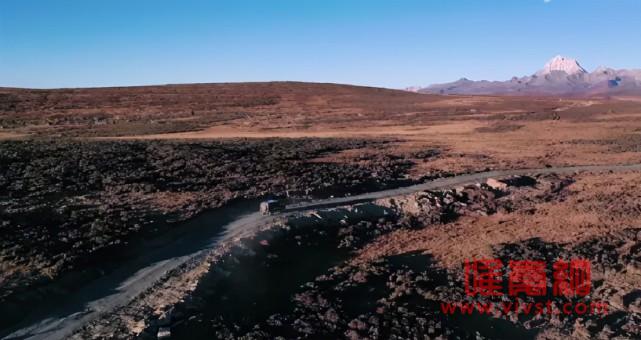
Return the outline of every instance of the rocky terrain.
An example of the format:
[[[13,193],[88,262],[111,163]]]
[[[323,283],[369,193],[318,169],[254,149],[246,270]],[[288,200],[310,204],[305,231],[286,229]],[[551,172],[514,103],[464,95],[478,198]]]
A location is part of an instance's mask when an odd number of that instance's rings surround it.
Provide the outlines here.
[[[89,335],[109,337],[118,334],[148,338],[171,333],[172,338],[268,339],[277,338],[323,339],[327,338],[370,339],[440,338],[487,339],[634,338],[641,330],[641,296],[638,292],[641,236],[637,225],[582,230],[582,238],[572,237],[573,225],[563,231],[544,229],[538,234],[509,237],[510,241],[486,238],[473,227],[485,219],[511,220],[524,216],[534,219],[545,217],[548,206],[566,206],[589,195],[593,200],[577,205],[578,210],[588,208],[597,216],[607,216],[610,197],[598,191],[587,194],[580,189],[608,182],[592,176],[564,177],[547,175],[535,177],[522,176],[449,190],[425,192],[342,209],[323,211],[290,219],[223,248],[209,259],[210,265],[183,298],[174,297],[175,303],[160,307],[141,303],[84,328],[77,336],[81,338]],[[513,313],[451,315],[441,312],[441,302],[477,301],[465,296],[461,261],[468,256],[474,258],[479,252],[501,260],[538,259],[551,263],[557,259],[586,258],[593,264],[593,291],[585,301],[606,301],[609,307],[606,315],[528,315]],[[521,303],[554,300],[556,304],[584,301],[548,295],[541,297],[518,297]],[[448,244],[437,247],[444,238],[458,243],[457,252]],[[612,196],[627,195],[614,187]],[[567,234],[567,241],[559,237],[551,241],[560,232]],[[638,174],[621,175],[639,181]],[[509,226],[502,233],[515,233]],[[632,203],[621,209],[635,209]],[[630,217],[638,222],[638,213]]]
[[[498,169],[540,168],[586,164],[641,164],[639,98],[560,98],[524,96],[441,96],[353,86],[283,82],[271,83],[173,85],[124,88],[37,90],[0,88],[0,331],[17,322],[40,301],[62,299],[78,287],[112,275],[123,261],[140,258],[150,249],[185,235],[180,228],[214,208],[256,203],[256,199],[271,195],[299,198],[339,196],[409,184],[441,176]],[[598,337],[630,338],[638,324],[637,267],[638,173],[527,177],[439,192],[427,192],[369,204],[318,212],[270,226],[241,241],[236,239],[167,273],[165,278],[141,295],[89,323],[76,334],[75,338],[153,338],[170,330],[174,337],[203,336],[270,338],[271,333],[285,337],[381,338],[424,336],[497,338],[497,330],[525,338]],[[461,262],[469,257],[568,256],[579,253],[591,258],[600,275],[593,297],[609,301],[616,312],[613,317],[546,320],[508,317],[459,318],[435,314],[434,304],[461,293]],[[545,77],[568,69],[577,77],[583,70],[560,63],[550,63]]]
[[[53,293],[63,294],[86,281],[101,275],[124,258],[135,256],[138,240],[156,237],[205,209],[220,207],[234,200],[257,198],[266,196],[323,197],[410,183],[405,175],[413,163],[413,156],[385,156],[383,150],[389,149],[393,141],[309,139],[296,140],[269,139],[265,140],[234,140],[210,142],[84,142],[69,140],[8,141],[0,143],[0,267],[0,298],[2,302],[3,324],[19,317],[25,302],[35,302]],[[323,156],[346,150],[357,152],[351,162],[339,163],[319,160]]]

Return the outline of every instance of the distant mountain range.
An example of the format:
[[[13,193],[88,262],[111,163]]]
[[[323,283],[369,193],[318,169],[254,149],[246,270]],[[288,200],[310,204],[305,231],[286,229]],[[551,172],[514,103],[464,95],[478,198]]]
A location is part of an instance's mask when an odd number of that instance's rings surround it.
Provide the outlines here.
[[[545,65],[543,69],[530,76],[516,77],[506,81],[474,81],[464,78],[454,82],[442,84],[437,84],[422,88],[418,87],[407,88],[408,91],[424,93],[443,94],[490,95],[553,95],[576,96],[611,95],[641,95],[641,70],[617,70],[610,68],[600,67],[592,72],[587,71],[574,59],[561,56],[556,56]]]

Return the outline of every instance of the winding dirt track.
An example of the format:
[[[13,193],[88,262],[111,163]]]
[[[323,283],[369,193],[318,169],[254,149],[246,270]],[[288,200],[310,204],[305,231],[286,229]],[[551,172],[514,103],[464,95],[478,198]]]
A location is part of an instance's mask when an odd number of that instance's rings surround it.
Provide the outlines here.
[[[4,339],[64,339],[88,322],[127,304],[137,296],[151,287],[170,271],[216,247],[221,242],[241,237],[249,234],[261,226],[274,221],[278,216],[263,216],[256,212],[257,208],[253,203],[241,211],[225,212],[225,207],[214,212],[207,212],[189,223],[198,225],[188,235],[170,242],[148,254],[130,261],[117,270],[89,284],[75,293],[64,305],[40,311],[22,325],[13,330],[6,330],[1,333]],[[566,174],[578,172],[617,172],[641,170],[641,164],[629,165],[593,165],[513,170],[499,170],[444,178],[416,185],[346,197],[328,199],[288,206],[287,211],[279,217],[299,212],[354,204],[384,198],[409,194],[420,191],[449,188],[483,181],[489,178],[499,178],[517,175],[528,175],[552,173]]]

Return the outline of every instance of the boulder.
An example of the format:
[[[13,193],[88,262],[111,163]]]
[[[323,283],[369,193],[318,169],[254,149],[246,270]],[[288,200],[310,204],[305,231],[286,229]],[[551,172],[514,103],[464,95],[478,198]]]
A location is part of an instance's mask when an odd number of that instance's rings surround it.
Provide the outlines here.
[[[503,191],[507,189],[507,184],[492,178],[488,178],[490,179],[487,179],[486,184],[487,185],[491,188],[495,190],[499,190]]]

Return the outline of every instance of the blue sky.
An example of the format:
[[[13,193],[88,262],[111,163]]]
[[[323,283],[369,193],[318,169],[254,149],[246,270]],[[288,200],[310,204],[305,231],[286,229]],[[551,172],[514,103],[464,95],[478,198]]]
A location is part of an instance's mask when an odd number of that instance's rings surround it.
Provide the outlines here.
[[[560,54],[578,58],[587,70],[603,64],[617,68],[641,68],[641,0],[442,0],[212,0],[208,1],[128,0],[49,0],[0,0],[0,86],[33,87],[39,88],[158,84],[173,83],[291,80],[347,83],[397,88],[455,80],[463,76],[473,79],[501,79],[533,73],[554,55]]]

